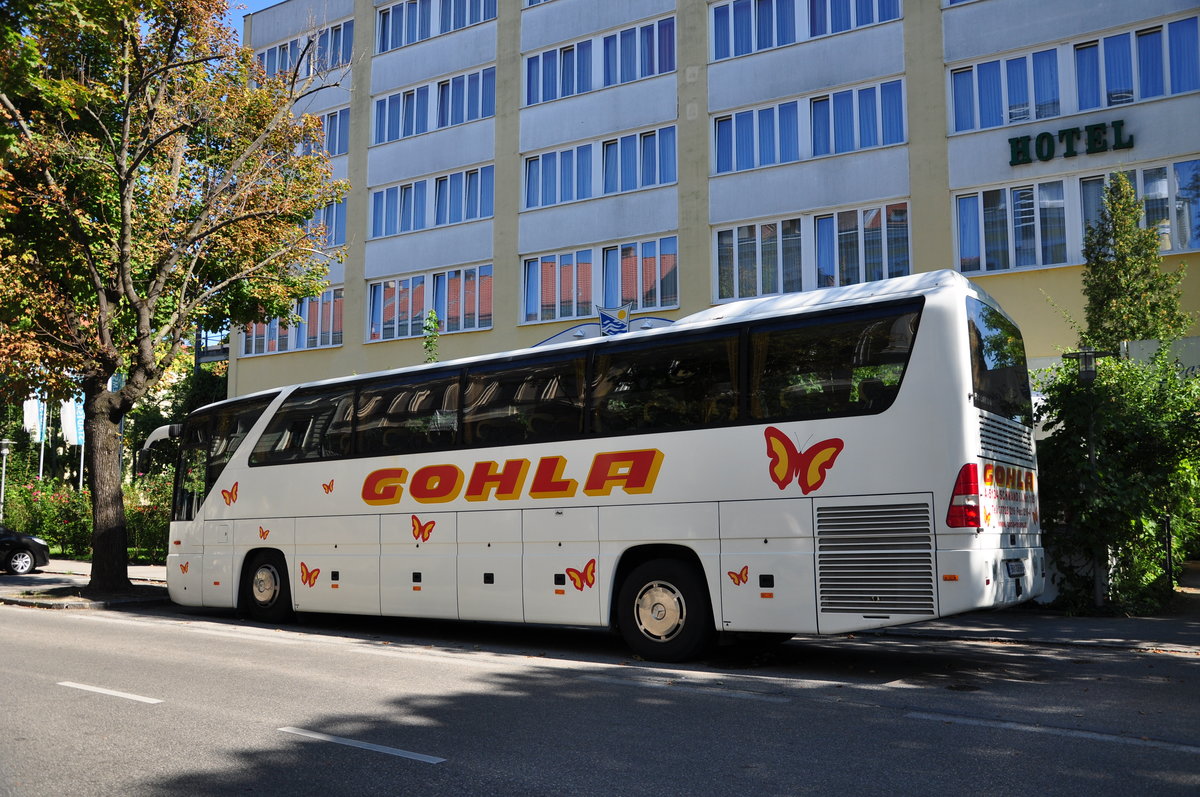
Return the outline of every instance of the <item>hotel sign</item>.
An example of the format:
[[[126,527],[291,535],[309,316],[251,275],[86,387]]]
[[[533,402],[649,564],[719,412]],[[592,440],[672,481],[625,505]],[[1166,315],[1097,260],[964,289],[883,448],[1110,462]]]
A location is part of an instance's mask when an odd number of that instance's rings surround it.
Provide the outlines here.
[[[1035,158],[1039,161],[1049,161],[1057,157],[1070,158],[1082,154],[1095,154],[1112,150],[1131,149],[1134,145],[1134,136],[1124,133],[1124,120],[1115,120],[1111,122],[1093,124],[1030,135],[1009,138],[1010,152],[1010,167],[1032,163]]]

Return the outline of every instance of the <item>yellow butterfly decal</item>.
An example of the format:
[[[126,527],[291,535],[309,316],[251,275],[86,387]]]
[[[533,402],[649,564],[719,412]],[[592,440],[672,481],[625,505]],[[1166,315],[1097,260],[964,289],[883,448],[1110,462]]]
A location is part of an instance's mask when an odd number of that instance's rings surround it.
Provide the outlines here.
[[[238,494],[238,482],[234,482],[232,486],[229,490],[221,489],[221,494],[226,506],[229,506],[237,502]]]
[[[571,568],[566,568],[566,574],[570,579],[577,590],[582,591],[585,587],[593,587],[595,583],[596,561],[593,557],[584,567],[582,571]]]
[[[765,437],[770,464],[769,470],[771,479],[783,491],[794,479],[800,486],[804,495],[819,488],[824,482],[828,471],[833,465],[844,447],[844,441],[838,437],[820,441],[802,452],[798,450],[789,437],[775,426],[765,428]]]
[[[181,573],[186,575],[188,573],[190,562],[183,562],[179,566]]]
[[[334,487],[334,479],[332,479],[327,483],[322,483],[322,487],[326,495],[327,494],[332,494]]]
[[[415,514],[411,516],[412,526],[412,532],[414,540],[425,542],[429,540],[434,528],[436,521],[432,520],[423,523]]]
[[[259,529],[259,533],[260,539],[266,540],[270,534],[270,530],[268,530],[260,526]]]
[[[300,562],[300,575],[302,583],[311,588],[315,586],[317,578],[320,572],[320,568],[314,568],[310,570],[304,562]]]
[[[748,570],[748,566],[743,566],[739,572],[727,571],[727,573],[735,585],[743,585],[748,583],[748,578],[749,574]]]

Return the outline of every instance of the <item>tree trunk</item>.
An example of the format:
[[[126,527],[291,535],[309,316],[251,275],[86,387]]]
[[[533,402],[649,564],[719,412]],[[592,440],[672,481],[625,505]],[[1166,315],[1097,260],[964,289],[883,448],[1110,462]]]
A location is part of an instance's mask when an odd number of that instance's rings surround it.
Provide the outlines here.
[[[88,395],[84,402],[85,422],[85,441],[88,465],[88,483],[91,491],[94,527],[92,546],[92,566],[89,587],[99,591],[116,592],[129,590],[127,533],[120,465],[120,414],[115,408],[112,394],[105,391],[98,395]]]

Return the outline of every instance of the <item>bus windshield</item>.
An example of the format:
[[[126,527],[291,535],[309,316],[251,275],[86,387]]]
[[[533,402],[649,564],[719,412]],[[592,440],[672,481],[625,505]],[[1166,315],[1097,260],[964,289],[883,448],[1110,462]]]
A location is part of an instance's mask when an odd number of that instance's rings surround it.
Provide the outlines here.
[[[974,297],[967,297],[968,337],[971,348],[973,399],[977,408],[1032,427],[1032,403],[1023,340],[1017,327],[1000,312]]]

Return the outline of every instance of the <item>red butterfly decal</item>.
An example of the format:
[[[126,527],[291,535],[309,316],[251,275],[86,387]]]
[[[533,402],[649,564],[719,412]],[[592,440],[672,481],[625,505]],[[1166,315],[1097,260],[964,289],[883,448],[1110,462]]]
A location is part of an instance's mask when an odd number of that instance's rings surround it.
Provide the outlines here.
[[[571,568],[566,568],[566,574],[570,579],[577,590],[582,591],[585,587],[593,587],[595,583],[596,561],[593,557],[585,566],[582,571]]]
[[[187,574],[189,569],[190,562],[185,562],[179,565],[182,574]]]
[[[332,494],[334,487],[334,479],[332,479],[327,483],[322,483],[323,491],[324,489],[325,494]]]
[[[265,540],[269,537],[270,530],[264,529],[261,525],[259,528],[259,535],[261,539]]]
[[[226,505],[229,506],[237,502],[238,494],[238,482],[234,482],[231,488],[228,490],[221,489],[221,494]]]
[[[317,578],[320,572],[320,568],[314,568],[310,570],[304,562],[300,562],[300,575],[302,583],[311,588],[315,586]]]
[[[844,447],[844,441],[838,437],[820,441],[801,453],[789,437],[775,426],[765,428],[765,437],[770,464],[770,477],[782,491],[795,479],[805,495],[814,491],[822,485],[829,470]]]
[[[436,520],[432,520],[422,523],[415,514],[411,516],[412,524],[412,533],[415,540],[425,542],[429,540],[434,528]]]
[[[743,585],[748,583],[748,578],[749,574],[748,570],[748,566],[743,566],[739,572],[731,571],[727,571],[727,573],[735,585]]]

